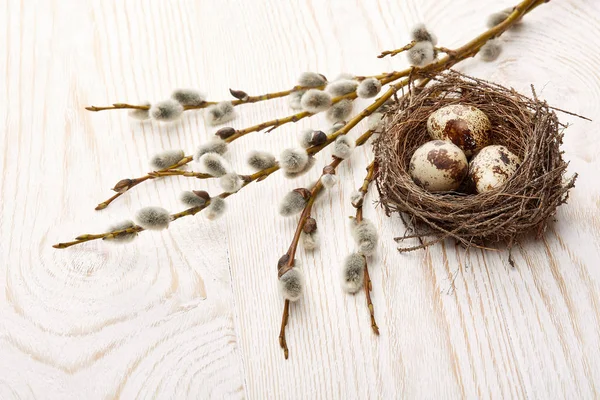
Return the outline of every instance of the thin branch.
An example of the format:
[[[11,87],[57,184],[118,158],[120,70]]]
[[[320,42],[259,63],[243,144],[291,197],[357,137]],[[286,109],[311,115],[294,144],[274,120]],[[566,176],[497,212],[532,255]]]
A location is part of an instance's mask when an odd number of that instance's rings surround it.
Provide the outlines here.
[[[321,179],[325,173],[322,173],[318,181],[313,186],[310,191],[310,197],[304,209],[301,214],[295,233],[289,248],[285,255],[287,262],[282,265],[278,268],[278,278],[293,268],[295,256],[299,242],[302,230],[308,219],[311,217],[312,207],[319,193],[323,188]],[[279,343],[284,352],[285,359],[288,359],[288,349],[285,334],[285,329],[289,315],[289,300],[285,300],[284,309],[282,317],[282,322],[279,337]],[[356,147],[363,146],[374,133],[373,131],[369,130],[356,139],[355,143]],[[328,166],[335,170],[343,160],[334,156],[334,159]],[[374,327],[377,327],[375,323]]]
[[[135,186],[150,179],[155,179],[161,176],[161,172],[178,168],[185,165],[193,160],[193,156],[187,155],[177,163],[163,170],[149,172],[145,175],[137,178],[131,178],[133,179],[126,178],[119,181],[112,190],[118,192],[106,200],[100,203],[96,206],[95,210],[101,210],[107,207],[115,200]],[[207,177],[195,176],[200,179],[206,179],[212,176],[207,175]]]
[[[287,96],[294,92],[315,89],[321,90],[325,88],[325,85],[314,87],[305,87],[296,85],[292,88],[287,90],[263,94],[264,95],[249,96],[243,99],[229,100],[222,100],[225,101],[230,101],[233,106],[254,103]],[[109,106],[89,106],[85,107],[86,110],[94,112],[109,110],[126,109],[149,110],[151,106],[147,105],[137,105],[126,103],[115,103]],[[197,105],[190,105],[184,106],[184,110],[190,110],[203,109],[219,103],[218,101],[205,101]],[[378,78],[388,78],[389,74],[385,74],[380,76],[372,76]],[[354,78],[360,81],[369,77],[356,77]],[[397,74],[395,72],[390,74]]]
[[[284,97],[294,92],[299,91],[313,89],[313,87],[294,86],[292,89],[255,96],[250,96],[244,99],[238,99],[230,101],[234,106],[258,102],[277,98]],[[86,110],[95,112],[107,110],[124,109],[128,109],[149,110],[151,106],[145,105],[134,105],[126,103],[116,103],[110,106],[103,106],[99,107],[95,106],[91,106],[85,107]],[[206,101],[198,105],[190,106],[184,106],[184,110],[191,110],[207,108],[208,106],[217,104],[220,102],[212,101]],[[319,89],[323,89],[324,85],[316,88]],[[229,101],[228,99],[223,101]]]
[[[412,48],[416,45],[417,41],[414,40],[409,43],[401,48],[389,51],[384,51],[376,57],[379,58],[383,58],[389,55],[391,57],[408,50]]]
[[[284,352],[284,358],[288,360],[289,352],[285,336],[285,330],[289,317],[290,300],[286,299],[284,302],[284,308],[282,316],[281,328],[280,329],[279,339],[280,345]]]
[[[365,261],[364,280],[363,286],[364,288],[367,306],[370,314],[371,324],[372,329],[375,334],[379,336],[379,329],[376,322],[373,303],[371,298],[372,284],[369,273],[367,260],[365,256],[363,255]],[[367,166],[367,173],[359,190],[364,198],[367,194],[370,183],[375,179],[377,166],[374,160]],[[357,206],[355,218],[357,223],[361,222],[363,219],[363,201]]]

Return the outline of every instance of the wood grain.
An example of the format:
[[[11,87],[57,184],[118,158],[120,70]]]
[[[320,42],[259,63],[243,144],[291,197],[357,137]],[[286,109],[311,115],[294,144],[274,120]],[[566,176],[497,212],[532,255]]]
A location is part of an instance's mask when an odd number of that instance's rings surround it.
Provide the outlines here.
[[[277,291],[276,261],[289,245],[297,219],[279,217],[275,205],[287,191],[315,180],[330,154],[323,154],[309,176],[290,181],[277,174],[232,196],[226,218],[210,224],[200,216],[177,221],[166,233],[145,233],[128,247],[93,242],[57,252],[51,244],[87,231],[95,232],[147,205],[160,205],[177,212],[177,193],[191,188],[216,191],[216,184],[179,177],[146,182],[102,212],[92,210],[119,178],[144,172],[149,155],[166,147],[190,150],[213,134],[199,112],[188,112],[180,122],[168,125],[130,121],[124,112],[88,113],[84,105],[163,98],[175,87],[199,87],[215,99],[226,98],[230,87],[256,94],[289,88],[300,71],[317,70],[332,78],[341,72],[372,74],[405,67],[404,58],[376,59],[378,52],[405,44],[411,24],[425,20],[448,48],[461,43],[483,30],[486,15],[512,3],[508,1],[274,1],[94,1],[60,2],[8,0],[1,3],[0,114],[0,382],[0,399],[322,398],[600,398],[600,206],[598,120],[600,108],[600,5],[596,1],[555,0],[531,14],[519,29],[507,33],[501,59],[490,64],[468,59],[460,70],[528,92],[531,83],[551,104],[595,119],[590,123],[563,114],[560,119],[571,124],[566,133],[564,147],[570,173],[579,173],[578,184],[541,241],[524,241],[512,250],[516,268],[509,266],[507,252],[466,251],[448,242],[417,253],[399,254],[393,239],[406,229],[397,217],[388,218],[372,203],[377,198],[372,193],[364,214],[381,228],[381,248],[371,262],[374,308],[382,336],[373,336],[363,294],[345,296],[339,284],[340,261],[353,249],[346,221],[353,212],[348,194],[360,184],[372,153],[367,145],[338,170],[342,183],[319,199],[314,211],[325,243],[316,253],[298,252],[307,278],[306,296],[292,307],[287,336],[291,358],[285,362],[276,340],[283,303]],[[242,171],[244,155],[252,148],[277,152],[293,143],[301,127],[327,128],[325,118],[317,117],[264,134],[254,133],[232,145],[231,162]],[[290,114],[283,99],[243,106],[235,128]]]

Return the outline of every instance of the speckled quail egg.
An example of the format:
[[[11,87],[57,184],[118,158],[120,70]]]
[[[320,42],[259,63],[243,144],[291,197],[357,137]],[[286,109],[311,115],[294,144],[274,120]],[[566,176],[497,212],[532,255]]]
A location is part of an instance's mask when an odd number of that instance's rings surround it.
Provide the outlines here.
[[[490,144],[491,124],[487,116],[479,109],[473,106],[460,104],[456,104],[443,107],[437,110],[430,115],[427,122],[427,128],[430,135],[433,139],[446,140],[450,141],[462,149],[468,157],[472,155],[482,148]]]
[[[469,165],[469,180],[474,184],[476,192],[481,193],[489,191],[502,185],[515,173],[521,162],[518,156],[509,151],[505,146],[499,145],[492,145],[484,148],[472,159]]]
[[[439,140],[434,140],[424,144],[417,149],[410,160],[409,169],[409,174],[415,183],[428,191],[433,192],[450,191],[458,189],[463,179],[467,174],[468,170],[467,158],[462,150],[451,142]]]

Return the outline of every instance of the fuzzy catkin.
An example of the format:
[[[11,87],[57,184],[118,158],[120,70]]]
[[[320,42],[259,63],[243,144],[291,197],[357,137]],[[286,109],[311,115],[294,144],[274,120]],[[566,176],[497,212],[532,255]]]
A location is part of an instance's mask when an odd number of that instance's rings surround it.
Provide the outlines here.
[[[150,119],[150,114],[149,109],[133,109],[128,112],[129,117],[139,120],[146,120]],[[141,105],[151,107],[151,103],[146,101],[142,102],[141,101]]]
[[[294,110],[300,110],[302,109],[301,100],[302,96],[307,92],[305,91],[294,91],[288,95],[288,103],[290,107]]]
[[[274,155],[268,152],[260,151],[251,151],[247,157],[247,164],[252,168],[256,170],[261,170],[265,169],[270,168],[276,165],[277,161]]]
[[[362,192],[358,191],[353,191],[350,196],[350,200],[353,207],[357,208],[363,205],[364,195]]]
[[[193,89],[189,89],[181,88],[182,89],[177,89],[172,92],[171,98],[178,102],[184,106],[200,106],[206,101],[206,97],[198,91]]]
[[[200,157],[199,162],[205,172],[215,177],[220,177],[230,172],[230,167],[227,161],[220,155],[216,153],[207,153]]]
[[[294,190],[288,193],[282,200],[279,207],[279,211],[280,215],[285,216],[292,216],[302,211],[308,202],[308,198],[306,198],[299,192]]]
[[[482,46],[479,52],[480,56],[483,61],[490,62],[496,60],[500,54],[502,50],[502,45],[500,39],[490,39]]]
[[[368,129],[373,131],[375,132],[379,132],[383,127],[383,113],[379,112],[376,112],[368,116],[367,123]]]
[[[236,118],[236,114],[235,109],[231,102],[225,101],[211,106],[207,108],[205,113],[208,124],[212,126],[217,125],[223,124],[232,120]]]
[[[366,267],[366,261],[363,255],[358,253],[352,253],[345,258],[343,265],[341,277],[342,279],[342,286],[345,291],[352,294],[356,293],[363,287],[364,281],[364,271]]]
[[[293,302],[298,300],[302,295],[303,290],[304,286],[304,276],[301,270],[298,266],[295,266],[280,277],[278,281],[279,283],[279,289],[282,296],[286,299]],[[298,265],[299,261],[295,259],[294,261],[294,265]]]
[[[317,131],[310,129],[305,129],[301,131],[298,137],[298,141],[301,147],[308,148],[314,146],[318,146],[323,144],[327,142],[327,135],[322,131]]]
[[[224,192],[230,193],[234,193],[238,191],[242,188],[244,182],[242,178],[235,172],[231,172],[224,175],[219,179],[219,183]]]
[[[173,121],[179,118],[183,113],[184,109],[182,105],[178,102],[172,99],[168,99],[156,103],[151,106],[149,112],[150,116],[154,119],[160,121]]]
[[[171,218],[170,214],[166,209],[159,207],[146,207],[139,210],[136,214],[135,219],[137,224],[143,228],[147,230],[160,230],[168,228]]]
[[[155,169],[159,170],[167,168],[176,164],[184,158],[185,154],[183,150],[166,150],[158,153],[153,156],[150,161],[150,166]]]
[[[382,85],[378,79],[374,78],[367,78],[361,82],[358,86],[357,91],[357,96],[360,98],[370,98],[374,97],[381,91]]]
[[[304,249],[310,251],[314,250],[318,248],[320,244],[320,237],[318,231],[316,231],[309,233],[302,231],[300,235],[300,240]]]
[[[414,66],[423,66],[433,62],[435,56],[435,52],[434,47],[432,43],[428,41],[420,41],[415,44],[412,48],[407,51],[407,57],[410,64]]]
[[[298,141],[301,147],[303,148],[307,148],[311,147],[310,141],[312,140],[313,134],[313,130],[309,128],[300,131],[300,133],[298,137]]]
[[[215,220],[222,216],[225,213],[227,204],[225,200],[220,197],[212,197],[209,204],[201,213],[209,220]]]
[[[358,247],[358,252],[366,256],[373,254],[375,252],[378,241],[378,233],[376,228],[374,224],[370,221],[364,218],[361,222],[357,223],[353,220],[352,227],[352,235]]]
[[[331,189],[332,188],[336,185],[338,181],[338,177],[336,175],[332,174],[323,174],[321,178],[321,182],[323,186],[327,189]]]
[[[332,104],[332,98],[330,94],[324,91],[316,89],[310,89],[303,95],[301,99],[301,103],[302,109],[310,113],[315,114],[327,110]]]
[[[423,41],[431,42],[435,46],[437,43],[437,37],[427,29],[427,27],[422,23],[420,23],[415,25],[411,31],[411,39],[418,42]]]
[[[307,151],[301,148],[291,148],[283,150],[280,156],[279,160],[281,168],[288,172],[295,173],[303,171],[309,161],[309,157]]]
[[[206,200],[204,198],[197,196],[194,192],[190,191],[184,191],[180,194],[179,199],[184,205],[192,207],[198,207],[203,206],[206,204]]]
[[[492,28],[496,26],[505,21],[508,17],[513,11],[512,7],[500,11],[492,14],[487,18],[486,25],[488,28]]]
[[[303,72],[298,79],[298,85],[304,87],[309,87],[313,88],[323,86],[328,82],[325,76],[321,74],[313,72]]]
[[[343,159],[349,158],[352,154],[355,147],[355,143],[352,139],[345,135],[341,135],[336,139],[334,143],[332,152],[333,156]]]
[[[351,114],[353,109],[353,104],[352,100],[348,99],[343,99],[335,104],[326,111],[326,116],[330,121],[335,122],[346,120]]]
[[[357,81],[348,79],[341,79],[330,83],[326,86],[326,91],[335,97],[344,96],[344,95],[352,93],[357,89],[358,83]]]
[[[316,161],[315,157],[309,156],[308,160],[306,164],[302,170],[295,172],[285,171],[284,169],[284,176],[289,179],[293,179],[303,175],[310,171],[314,165],[315,165]]]
[[[137,236],[137,232],[130,233],[125,233],[119,234],[113,237],[108,237],[104,239],[118,243],[128,243],[134,240]],[[125,220],[113,224],[108,228],[108,232],[111,232],[123,230],[135,227],[135,223],[130,220]]]
[[[335,123],[326,131],[327,135],[330,135],[334,133],[345,126],[346,122],[344,121],[340,121]]]
[[[194,161],[199,162],[200,158],[205,154],[210,153],[216,153],[222,155],[227,152],[228,148],[228,143],[224,141],[224,140],[220,138],[215,136],[208,141],[198,146],[197,150],[194,154]]]

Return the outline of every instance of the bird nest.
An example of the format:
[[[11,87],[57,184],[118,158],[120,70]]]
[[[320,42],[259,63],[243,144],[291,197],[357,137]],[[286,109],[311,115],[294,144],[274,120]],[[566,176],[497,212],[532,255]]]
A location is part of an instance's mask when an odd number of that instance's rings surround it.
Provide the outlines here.
[[[574,186],[576,176],[565,177],[568,163],[564,161],[560,150],[565,126],[559,122],[554,109],[538,99],[533,90],[533,100],[503,86],[450,71],[432,78],[425,87],[411,86],[408,93],[386,112],[383,132],[373,145],[378,167],[377,185],[380,195],[380,201],[388,216],[398,211],[408,228],[402,237],[396,238],[399,242],[408,239],[419,239],[420,245],[401,247],[400,251],[416,250],[451,237],[464,246],[493,247],[501,242],[511,246],[518,236],[524,234],[541,236],[558,206],[566,202],[569,190]],[[410,158],[418,147],[431,140],[427,130],[427,121],[432,112],[444,106],[458,103],[477,107],[487,115],[492,125],[492,143],[505,146],[523,161],[517,170],[506,183],[491,191],[479,194],[466,189],[461,192],[430,193],[414,183],[408,172]]]

